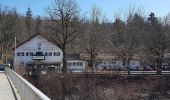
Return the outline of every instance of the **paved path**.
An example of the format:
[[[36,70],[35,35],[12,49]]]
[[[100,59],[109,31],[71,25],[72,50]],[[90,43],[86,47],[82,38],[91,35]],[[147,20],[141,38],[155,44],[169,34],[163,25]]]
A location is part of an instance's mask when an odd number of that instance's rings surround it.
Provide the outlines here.
[[[0,71],[0,100],[16,100],[14,95],[10,84],[7,77],[3,71]]]

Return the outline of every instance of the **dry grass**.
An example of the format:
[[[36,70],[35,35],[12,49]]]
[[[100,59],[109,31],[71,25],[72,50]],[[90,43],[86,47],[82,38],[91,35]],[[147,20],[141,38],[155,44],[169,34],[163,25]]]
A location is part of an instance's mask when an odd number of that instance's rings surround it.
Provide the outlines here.
[[[139,100],[137,99],[144,100],[162,98],[169,98],[168,94],[167,96],[167,91],[169,91],[170,86],[166,83],[170,82],[170,81],[169,77],[165,77],[161,78],[157,77],[146,77],[128,78],[126,84],[124,84],[124,80],[120,76],[112,77],[114,76],[107,77],[109,76],[104,77],[93,75],[86,75],[88,74],[81,75],[77,75],[69,73],[70,74],[60,74],[53,72],[51,72],[46,75],[42,76],[39,77],[38,80],[34,80],[34,85],[35,85],[43,92],[53,100]]]

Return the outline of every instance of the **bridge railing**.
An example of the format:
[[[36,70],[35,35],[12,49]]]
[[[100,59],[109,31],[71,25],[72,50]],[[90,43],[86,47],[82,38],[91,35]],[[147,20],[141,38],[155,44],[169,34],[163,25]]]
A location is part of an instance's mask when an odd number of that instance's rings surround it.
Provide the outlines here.
[[[35,87],[22,77],[14,71],[6,67],[5,70],[5,71],[7,75],[13,83],[18,91],[18,92],[20,95],[22,100],[52,100],[49,98]]]

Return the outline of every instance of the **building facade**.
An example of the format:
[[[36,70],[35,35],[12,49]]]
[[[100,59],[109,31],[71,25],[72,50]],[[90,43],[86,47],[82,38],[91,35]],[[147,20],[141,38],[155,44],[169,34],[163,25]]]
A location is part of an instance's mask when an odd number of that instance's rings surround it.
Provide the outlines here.
[[[86,60],[82,59],[81,60],[80,54],[68,54],[67,57],[67,68],[69,72],[81,72],[85,71],[87,63]]]
[[[62,65],[63,53],[61,49],[56,45],[50,41],[50,40],[39,34],[37,34],[29,39],[18,45],[17,45],[16,49],[12,49],[14,50],[14,66],[17,66],[21,65],[25,67],[26,69],[27,70],[31,72],[33,69],[40,70],[40,71],[48,69],[49,70],[59,70],[57,71],[61,72]],[[86,64],[86,61],[81,59],[79,54],[68,54],[67,57],[67,66],[68,72],[83,72],[85,68]]]
[[[106,70],[104,69],[111,70],[123,70],[124,67],[123,64],[122,60],[118,59],[114,54],[99,54],[96,59],[97,62],[95,67],[97,67],[94,69],[99,70]],[[139,58],[135,56],[135,58],[134,56],[130,62],[129,67],[129,68],[134,70],[139,68],[140,65],[141,67],[140,63]],[[87,61],[90,59],[90,55],[85,54],[81,54],[81,57]]]
[[[62,51],[59,47],[55,45],[47,39],[41,35],[39,34],[38,34],[34,36],[20,44],[14,50],[14,66],[21,65],[25,66],[23,67],[28,67],[32,65],[40,64],[48,67],[49,66],[58,66],[58,67],[62,66],[62,63],[63,55]]]

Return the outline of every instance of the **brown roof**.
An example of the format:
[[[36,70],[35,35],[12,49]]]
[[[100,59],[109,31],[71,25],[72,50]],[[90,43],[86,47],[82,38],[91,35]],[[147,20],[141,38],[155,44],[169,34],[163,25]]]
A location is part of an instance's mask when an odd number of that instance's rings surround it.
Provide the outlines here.
[[[26,40],[20,43],[16,46],[16,48],[20,47],[20,46],[29,41],[33,38],[39,35],[40,35],[46,39],[51,42],[55,45],[57,44],[53,42],[44,34],[40,34],[38,33],[32,36]],[[13,47],[12,50],[15,50],[15,47]]]

